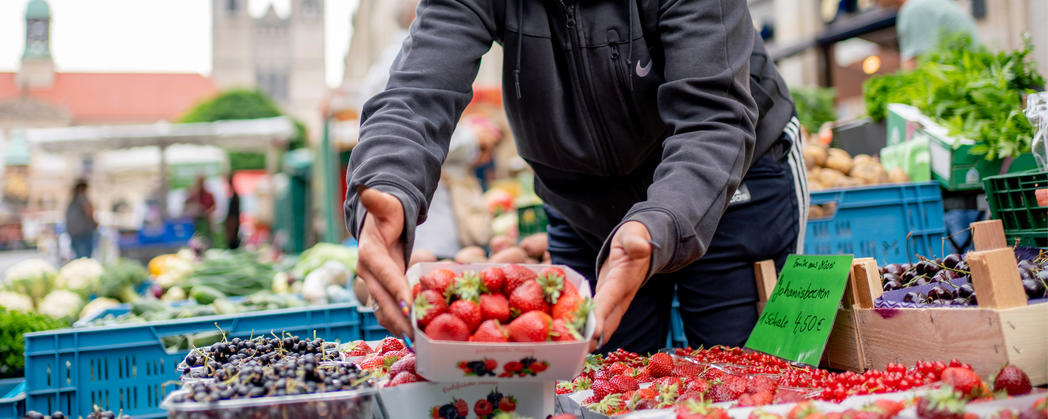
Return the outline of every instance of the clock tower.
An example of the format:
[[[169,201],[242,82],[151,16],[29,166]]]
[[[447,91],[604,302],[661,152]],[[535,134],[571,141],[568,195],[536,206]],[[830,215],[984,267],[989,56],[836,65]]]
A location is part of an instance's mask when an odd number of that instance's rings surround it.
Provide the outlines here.
[[[24,88],[39,88],[48,87],[53,83],[54,75],[54,66],[50,48],[50,31],[51,15],[49,6],[46,0],[30,0],[27,5],[25,14],[26,24],[25,48],[22,56],[21,65],[17,77],[17,83]]]

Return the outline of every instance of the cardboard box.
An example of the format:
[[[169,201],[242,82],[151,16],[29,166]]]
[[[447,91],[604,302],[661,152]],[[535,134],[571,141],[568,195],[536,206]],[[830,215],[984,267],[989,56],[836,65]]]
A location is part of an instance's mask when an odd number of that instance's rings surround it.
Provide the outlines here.
[[[512,400],[516,413],[524,417],[543,418],[554,413],[554,383],[507,382],[440,383],[421,382],[380,389],[379,396],[387,418],[424,418],[439,417],[440,409],[462,399],[468,407],[466,418],[478,418],[477,409],[479,400],[490,400],[489,396],[495,393]],[[492,413],[499,413],[498,406],[492,405]]]
[[[418,328],[416,319],[412,319],[415,335],[415,347],[418,374],[434,382],[474,382],[478,380],[488,380],[522,382],[550,382],[554,380],[571,380],[581,371],[589,348],[589,341],[592,336],[595,322],[594,315],[590,312],[582,340],[575,342],[517,343],[498,344],[494,343],[439,341],[430,339]],[[497,264],[469,264],[455,265],[444,263],[419,263],[407,271],[407,278],[411,284],[418,282],[421,276],[435,269],[449,269],[457,273],[469,271],[479,272]],[[584,277],[565,266],[555,265],[564,270],[568,281],[572,282],[583,297],[590,297],[590,289]],[[488,371],[490,375],[479,377],[463,366],[473,362],[480,362],[495,365],[494,369]],[[521,265],[536,272],[553,265]],[[503,372],[524,371],[524,373],[500,377]],[[524,367],[525,364],[539,367]]]

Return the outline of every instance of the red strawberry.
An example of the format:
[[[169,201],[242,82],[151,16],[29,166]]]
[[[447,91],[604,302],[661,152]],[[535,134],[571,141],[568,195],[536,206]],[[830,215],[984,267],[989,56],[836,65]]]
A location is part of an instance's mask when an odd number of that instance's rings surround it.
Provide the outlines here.
[[[425,330],[425,334],[431,339],[436,340],[466,341],[469,338],[470,332],[465,322],[456,316],[448,313],[444,313],[432,320]]]
[[[620,392],[634,391],[638,390],[639,386],[637,382],[632,376],[620,374],[613,377],[610,381],[618,390]]]
[[[381,354],[385,354],[388,352],[394,352],[399,351],[405,349],[404,343],[400,340],[396,338],[392,337],[386,337],[381,341],[380,352]]]
[[[553,323],[553,341],[577,341],[582,340],[582,337],[571,325],[567,324],[561,319],[556,319]]]
[[[453,404],[458,412],[459,417],[465,418],[469,412],[469,408],[468,404],[465,400],[461,399],[455,399]]]
[[[505,396],[498,402],[498,409],[503,412],[511,412],[515,411],[516,407],[516,401],[514,397],[510,396]]]
[[[809,401],[803,401],[797,404],[786,414],[786,419],[801,419],[813,417],[820,417],[818,416],[812,416],[820,414],[819,410]]]
[[[613,375],[617,375],[626,373],[629,368],[627,365],[621,362],[615,362],[607,367],[607,370]]]
[[[743,407],[762,406],[770,404],[773,402],[773,393],[769,391],[765,390],[752,394],[743,394],[739,399],[737,407]]]
[[[662,377],[662,378],[655,380],[654,384],[661,387],[668,388],[672,387],[679,390],[682,386],[682,381],[677,377]]]
[[[480,308],[483,320],[494,319],[504,323],[509,323],[510,313],[509,303],[506,297],[501,294],[484,294],[480,296]]]
[[[412,287],[412,299],[416,298],[421,291],[421,283],[416,282]]]
[[[687,383],[685,390],[687,392],[695,392],[704,394],[710,389],[709,383],[705,380],[700,378],[696,378]]]
[[[649,362],[646,368],[651,376],[655,378],[664,377],[672,372],[674,364],[672,357],[665,353],[660,352],[653,355],[649,358]]]
[[[950,367],[941,372],[941,382],[947,384],[967,398],[973,398],[981,396],[984,385],[979,377],[972,370],[964,368]]]
[[[365,356],[373,350],[362,340],[358,340],[348,343],[342,347],[342,351],[348,355],[352,357],[361,356]]]
[[[511,312],[517,315],[533,311],[549,312],[549,304],[545,301],[542,288],[536,281],[528,281],[515,288],[509,298],[509,304]]]
[[[447,269],[437,269],[421,276],[419,282],[423,289],[428,289],[437,291],[439,294],[444,295],[448,288],[454,283],[455,273]]]
[[[371,355],[366,357],[357,364],[361,370],[369,370],[378,368],[382,368],[385,366],[384,362],[384,358],[380,355]]]
[[[873,408],[882,413],[884,417],[891,418],[897,416],[905,407],[904,403],[892,400],[881,399],[874,402]]]
[[[754,394],[762,392],[769,392],[769,394],[774,394],[778,388],[778,384],[777,381],[767,376],[755,376],[747,381],[747,386],[745,391],[748,393]]]
[[[477,416],[482,418],[492,414],[494,408],[491,402],[485,399],[479,399],[474,405],[474,412]]]
[[[676,407],[676,419],[727,419],[731,417],[722,408],[714,407],[708,402],[700,402],[693,400],[687,400],[686,402]]]
[[[398,385],[416,382],[421,381],[419,377],[415,374],[411,372],[407,371],[402,371],[394,376],[394,377],[385,387],[393,387]]]
[[[722,384],[717,384],[712,386],[707,394],[712,402],[725,402],[734,400],[739,397],[739,394],[732,390],[728,385]]]
[[[532,271],[525,267],[513,264],[503,267],[503,271],[505,276],[505,280],[503,286],[503,294],[510,296],[515,289],[526,282],[536,279],[537,275]]]
[[[480,324],[480,325],[469,339],[472,342],[509,342],[505,329],[496,321],[498,320],[486,320]],[[489,370],[494,370],[494,368],[489,368]]]
[[[536,280],[542,287],[546,301],[552,304],[556,303],[565,292],[570,292],[565,290],[569,285],[574,291],[576,295],[578,290],[574,290],[574,286],[567,280],[565,275],[560,268],[553,267],[549,267],[540,272]]]
[[[636,374],[635,378],[638,382],[643,383],[650,382],[654,380],[650,373],[647,369],[643,368]]]
[[[547,313],[539,311],[529,311],[512,321],[507,328],[509,339],[513,342],[543,342],[548,341],[552,330],[552,320]]]
[[[593,392],[596,399],[602,399],[609,394],[617,393],[620,392],[619,387],[607,380],[598,379],[591,384],[590,388]]]
[[[482,318],[480,307],[475,302],[468,300],[459,300],[452,303],[447,311],[464,321],[467,327],[470,332],[474,331],[481,322]]]
[[[414,311],[419,329],[424,330],[429,323],[437,316],[447,312],[448,308],[445,298],[441,294],[434,290],[424,290],[418,295],[414,301]]]
[[[1032,391],[1031,381],[1026,373],[1013,365],[1005,365],[997,374],[993,381],[993,387],[994,391],[1006,391],[1009,396],[1025,395]]]
[[[416,373],[416,360],[414,355],[408,355],[400,359],[393,364],[392,365],[389,370],[389,376],[396,377],[399,373],[404,372]]]
[[[503,287],[506,277],[505,273],[501,268],[496,266],[497,267],[490,267],[481,272],[483,283],[483,288],[486,293],[490,293],[497,294],[502,292]]]
[[[580,376],[575,378],[572,382],[575,391],[580,391],[585,390],[590,388],[592,384],[592,379],[585,376]]]
[[[483,283],[479,275],[476,272],[468,271],[455,278],[454,282],[449,289],[445,292],[445,296],[476,302],[481,294]]]
[[[966,403],[958,392],[947,391],[945,392],[939,392],[930,394],[924,397],[919,397],[917,403],[917,409],[916,413],[919,418],[934,419],[965,419],[965,407]]]

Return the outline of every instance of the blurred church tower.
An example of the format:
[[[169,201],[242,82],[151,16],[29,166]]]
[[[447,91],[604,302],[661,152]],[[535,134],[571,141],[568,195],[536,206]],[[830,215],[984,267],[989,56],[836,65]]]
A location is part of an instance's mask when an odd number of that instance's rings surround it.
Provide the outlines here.
[[[278,16],[271,4],[262,17],[255,18],[250,15],[247,0],[212,0],[212,44],[213,64],[211,79],[220,89],[241,88],[254,88],[266,93],[287,113],[303,121],[309,129],[310,137],[317,137],[321,124],[321,106],[326,94],[324,34],[324,0],[292,0],[290,15],[285,18]]]

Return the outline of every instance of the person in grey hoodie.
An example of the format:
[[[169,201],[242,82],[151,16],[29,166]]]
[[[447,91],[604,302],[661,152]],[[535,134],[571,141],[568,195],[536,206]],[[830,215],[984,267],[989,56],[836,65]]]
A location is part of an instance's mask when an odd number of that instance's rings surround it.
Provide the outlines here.
[[[586,276],[595,292],[595,330],[590,348],[605,351],[623,348],[644,354],[664,345],[674,293],[678,298],[690,345],[742,345],[757,319],[752,262],[774,258],[781,268],[787,254],[801,250],[808,198],[792,99],[755,31],[744,0],[423,0],[391,72],[386,89],[366,102],[362,113],[359,143],[353,151],[347,175],[346,224],[359,243],[359,270],[378,306],[377,317],[393,334],[412,336],[408,315],[412,293],[403,273],[412,248],[415,226],[424,221],[455,124],[470,99],[481,56],[496,42],[504,47],[503,100],[519,153],[534,169],[536,190],[546,205],[549,221],[549,249],[554,263],[567,265]]]

